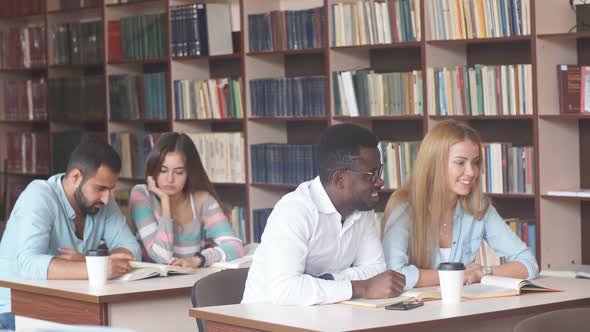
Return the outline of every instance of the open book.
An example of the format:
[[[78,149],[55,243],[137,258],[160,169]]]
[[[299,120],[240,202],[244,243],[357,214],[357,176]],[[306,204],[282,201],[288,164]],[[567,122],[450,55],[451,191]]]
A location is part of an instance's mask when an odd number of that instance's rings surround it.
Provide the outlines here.
[[[568,268],[551,270],[542,270],[539,275],[541,276],[554,277],[580,278],[590,279],[590,265],[576,265]]]
[[[243,257],[229,261],[223,262],[216,262],[210,265],[210,267],[224,269],[234,269],[250,267],[250,266],[252,262],[253,256],[243,256]]]
[[[483,277],[480,283],[468,285],[463,287],[463,299],[478,299],[502,297],[513,296],[519,295],[524,292],[534,291],[549,292],[556,292],[562,290],[553,289],[542,285],[537,281],[534,282],[529,280],[488,275]]]
[[[144,279],[154,277],[166,277],[170,275],[183,274],[189,274],[196,273],[198,269],[193,269],[193,268],[176,266],[161,264],[145,262],[131,261],[130,264],[132,268],[131,271],[114,279],[128,281]]]
[[[439,300],[441,297],[439,287],[426,287],[422,288],[416,288],[405,291],[400,296],[392,298],[380,299],[369,299],[361,298],[353,299],[341,302],[340,303],[344,304],[368,307],[377,308],[384,307],[390,305],[392,305],[406,301],[424,301]]]
[[[210,267],[224,269],[234,269],[250,267],[252,263],[253,257],[258,245],[257,243],[252,243],[244,246],[244,256],[230,261],[222,262],[216,262],[210,265]]]

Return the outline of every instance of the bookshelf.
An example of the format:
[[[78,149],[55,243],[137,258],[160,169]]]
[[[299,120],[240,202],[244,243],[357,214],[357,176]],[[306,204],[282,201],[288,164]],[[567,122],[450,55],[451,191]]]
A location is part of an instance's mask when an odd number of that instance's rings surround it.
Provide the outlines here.
[[[559,91],[554,88],[557,84],[556,67],[561,64],[590,65],[590,55],[588,49],[590,38],[589,32],[579,31],[575,28],[576,16],[567,3],[540,2],[535,5],[536,22],[545,22],[537,25],[537,41],[538,76],[537,80],[539,145],[541,149],[539,156],[540,198],[540,208],[542,227],[541,240],[544,244],[541,253],[548,263],[557,262],[561,264],[590,263],[590,229],[589,225],[590,207],[588,200],[584,198],[572,198],[547,195],[547,192],[567,188],[589,188],[590,178],[586,171],[589,167],[590,149],[589,141],[590,127],[590,119],[587,114],[559,114]]]
[[[49,0],[39,13],[23,10],[21,17],[0,17],[0,29],[40,25],[45,28],[47,62],[41,66],[1,66],[0,76],[3,80],[45,78],[50,84],[53,79],[99,76],[102,82],[98,90],[104,105],[95,118],[71,117],[60,118],[50,109],[48,119],[1,119],[0,132],[15,131],[50,134],[49,163],[53,172],[65,155],[53,147],[62,140],[54,134],[72,130],[97,133],[107,139],[118,133],[155,133],[173,130],[194,134],[237,133],[243,137],[244,179],[216,181],[215,186],[223,200],[245,208],[247,237],[254,237],[252,217],[255,210],[271,208],[282,196],[297,186],[286,182],[261,181],[254,168],[261,161],[252,152],[259,144],[272,143],[282,149],[298,148],[316,143],[322,130],[335,123],[353,122],[372,129],[383,142],[417,142],[438,121],[453,119],[467,122],[480,132],[483,142],[533,147],[528,161],[533,192],[500,190],[489,194],[503,217],[531,220],[536,229],[536,254],[542,268],[590,262],[590,202],[583,198],[566,198],[547,195],[547,191],[590,186],[590,176],[584,172],[590,165],[590,117],[585,114],[560,114],[555,69],[557,64],[590,65],[590,32],[569,32],[575,24],[575,15],[567,1],[522,0],[527,15],[519,16],[522,25],[508,32],[502,30],[499,1],[486,2],[491,23],[485,39],[482,30],[470,34],[467,26],[447,24],[448,34],[442,34],[438,7],[450,1],[404,0],[408,7],[377,8],[375,3],[344,0],[215,0],[157,0],[133,2],[99,1],[97,7],[60,9],[60,0]],[[501,72],[493,66],[506,66],[530,65],[530,91],[520,90],[519,97],[504,97],[524,102],[525,92],[530,93],[526,100],[530,113],[509,114],[493,110],[507,108],[502,99],[481,106],[486,112],[439,114],[432,111],[441,100],[429,71],[460,68],[466,72],[477,65]],[[173,29],[179,18],[177,10],[197,3],[230,5],[232,51],[213,55],[200,54],[175,36]],[[231,91],[241,96],[241,116],[178,116],[178,88],[184,93],[212,78],[240,78]],[[100,21],[99,59],[91,63],[55,61],[56,43],[52,42],[53,26],[67,23],[86,23]],[[119,57],[111,39],[117,32],[110,23],[132,16],[145,16],[161,14],[160,34],[143,35],[149,44],[161,40],[163,53],[127,54],[123,44]],[[285,96],[287,90],[307,95],[306,102],[324,105],[317,114],[279,99],[272,101],[294,113],[261,113],[252,106],[263,97]],[[351,105],[343,106],[343,92],[354,87],[359,71],[366,83],[386,82],[384,95],[371,94],[370,101],[359,99],[359,116],[350,116]],[[140,89],[132,116],[113,117],[110,89],[116,90],[112,76],[132,77],[120,85],[123,89]],[[385,78],[388,74],[415,72],[412,83],[402,83],[400,88],[411,88],[415,101],[401,106],[385,98],[400,85]],[[264,23],[279,28],[281,21],[306,20],[308,30],[299,31],[300,35],[264,35]],[[357,22],[346,21],[352,14],[371,12],[385,24],[375,24],[372,33]],[[49,174],[9,171],[9,180],[24,182]],[[127,188],[142,181],[140,175],[122,177],[121,188]],[[144,77],[158,73],[163,75],[155,89]],[[444,7],[451,23],[460,18],[456,9]],[[383,205],[395,188],[387,188],[381,193]],[[413,15],[410,21],[399,15],[404,9]],[[155,100],[161,105],[150,111],[146,105]],[[402,7],[402,2],[390,1],[386,3]],[[314,81],[301,81],[300,77],[314,77]],[[271,157],[283,156],[272,148]],[[294,41],[307,32],[310,38]],[[287,165],[294,150],[287,150]],[[357,27],[364,35],[352,32]],[[188,101],[182,107],[194,107]],[[125,39],[125,33],[118,32],[120,38]],[[174,52],[188,52],[183,57]],[[51,92],[46,103],[51,106]]]

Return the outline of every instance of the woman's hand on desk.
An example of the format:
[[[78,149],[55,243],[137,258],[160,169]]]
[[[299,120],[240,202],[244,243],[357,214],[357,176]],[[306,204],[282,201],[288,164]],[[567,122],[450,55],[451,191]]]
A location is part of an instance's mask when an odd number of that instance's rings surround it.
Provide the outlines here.
[[[473,263],[466,266],[464,277],[464,282],[467,286],[468,285],[480,282],[483,276],[481,264]]]
[[[178,258],[174,257],[170,260],[169,265],[179,266],[184,267],[198,268],[201,262],[200,258],[196,256],[192,256],[194,257],[182,258]]]

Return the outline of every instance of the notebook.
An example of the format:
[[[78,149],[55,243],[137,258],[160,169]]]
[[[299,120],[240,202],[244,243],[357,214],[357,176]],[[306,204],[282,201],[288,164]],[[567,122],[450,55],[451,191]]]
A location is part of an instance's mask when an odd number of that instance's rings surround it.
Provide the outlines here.
[[[345,301],[339,303],[343,304],[361,306],[365,307],[378,308],[399,303],[406,301],[428,301],[437,300],[441,299],[439,287],[425,287],[423,288],[416,288],[405,291],[400,296],[392,298],[378,299],[368,299],[362,298],[352,299]]]

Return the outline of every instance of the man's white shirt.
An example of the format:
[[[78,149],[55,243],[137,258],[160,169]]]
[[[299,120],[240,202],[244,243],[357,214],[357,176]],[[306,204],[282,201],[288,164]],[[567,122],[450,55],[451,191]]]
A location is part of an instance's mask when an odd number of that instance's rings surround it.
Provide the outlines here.
[[[334,303],[352,298],[352,287],[351,280],[366,280],[384,271],[386,267],[381,243],[375,227],[375,213],[371,211],[354,211],[342,224],[340,215],[329,198],[318,177],[314,179],[300,184],[296,190],[284,196],[276,205],[267,222],[260,245],[257,249],[249,272],[242,303],[263,302],[290,305],[308,305]],[[325,280],[316,278],[325,274],[331,274],[335,280]]]

